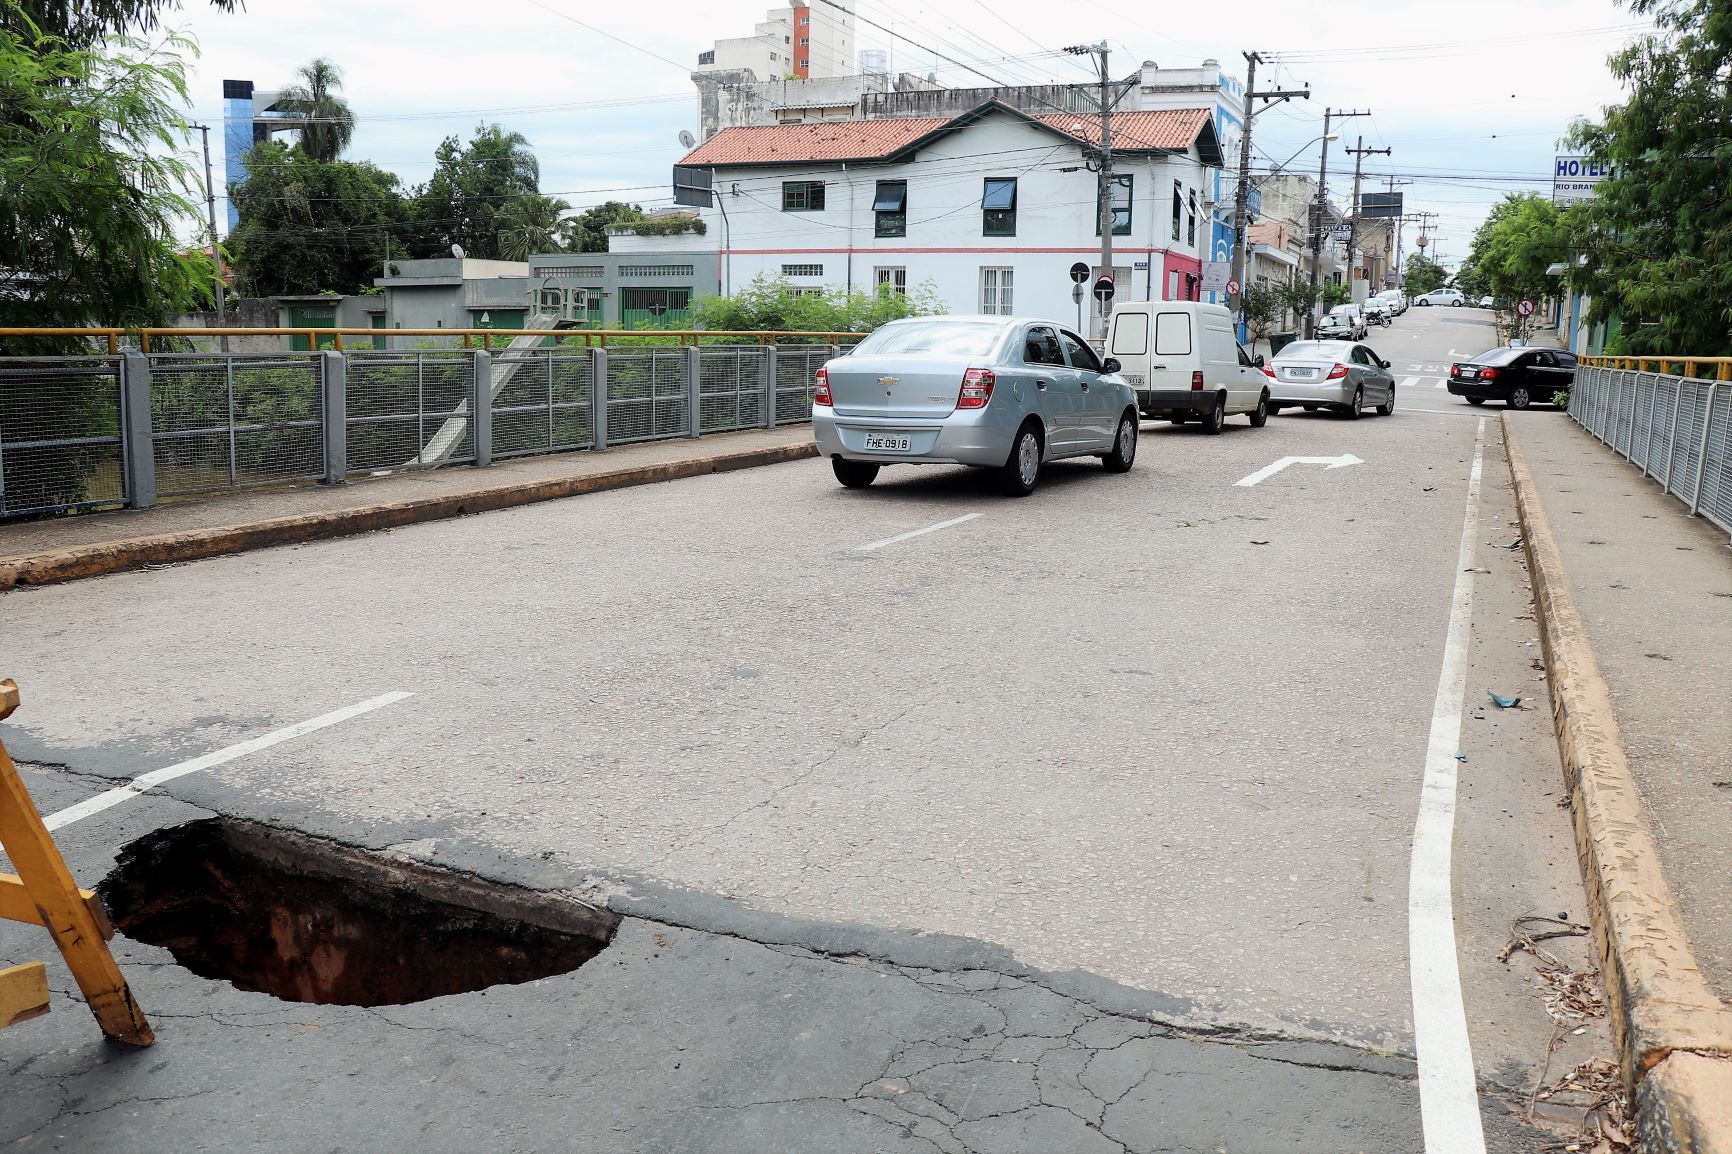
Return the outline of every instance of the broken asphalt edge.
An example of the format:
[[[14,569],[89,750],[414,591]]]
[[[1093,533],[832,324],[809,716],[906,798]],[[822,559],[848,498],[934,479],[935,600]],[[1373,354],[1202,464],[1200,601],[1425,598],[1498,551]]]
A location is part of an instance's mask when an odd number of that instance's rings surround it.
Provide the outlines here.
[[[1696,961],[1661,863],[1621,738],[1610,695],[1570,589],[1561,554],[1516,435],[1511,413],[1501,415],[1508,466],[1525,544],[1561,760],[1572,807],[1577,848],[1626,1088],[1631,1094],[1643,1147],[1652,1154],[1732,1154],[1732,1011],[1715,996]]]
[[[16,587],[58,583],[156,565],[188,561],[264,548],[322,540],[615,489],[792,461],[817,456],[816,443],[809,442],[713,454],[669,462],[632,466],[595,473],[492,486],[463,492],[274,518],[236,525],[163,533],[0,559],[0,593]]]

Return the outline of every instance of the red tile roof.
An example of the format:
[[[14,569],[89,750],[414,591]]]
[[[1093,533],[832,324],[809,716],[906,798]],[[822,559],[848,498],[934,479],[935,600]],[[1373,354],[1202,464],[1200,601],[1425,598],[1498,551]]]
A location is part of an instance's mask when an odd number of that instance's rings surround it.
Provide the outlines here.
[[[880,159],[952,122],[949,118],[904,118],[727,128],[679,161],[682,166],[720,166],[771,162],[782,160],[801,162]]]
[[[947,129],[959,129],[991,111],[1002,110],[1014,116],[1026,116],[1006,106],[987,104],[952,118],[881,119],[727,128],[677,162],[682,166],[703,167],[796,162],[831,162],[886,159],[922,139]],[[1118,113],[1112,119],[1114,151],[1187,150],[1207,131],[1210,144],[1204,162],[1219,163],[1219,150],[1212,131],[1212,112],[1205,108]],[[1083,143],[1099,143],[1100,116],[1087,114],[1052,114],[1026,118]]]

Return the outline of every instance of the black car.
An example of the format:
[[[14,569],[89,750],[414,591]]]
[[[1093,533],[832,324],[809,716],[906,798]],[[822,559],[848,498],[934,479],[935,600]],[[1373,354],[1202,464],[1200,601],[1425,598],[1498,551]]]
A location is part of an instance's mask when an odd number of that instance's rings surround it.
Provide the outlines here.
[[[1549,403],[1557,391],[1566,389],[1572,384],[1576,365],[1576,356],[1560,350],[1500,347],[1451,365],[1447,388],[1451,394],[1464,397],[1470,404],[1479,405],[1490,399],[1503,400],[1511,409],[1524,409],[1534,402]]]

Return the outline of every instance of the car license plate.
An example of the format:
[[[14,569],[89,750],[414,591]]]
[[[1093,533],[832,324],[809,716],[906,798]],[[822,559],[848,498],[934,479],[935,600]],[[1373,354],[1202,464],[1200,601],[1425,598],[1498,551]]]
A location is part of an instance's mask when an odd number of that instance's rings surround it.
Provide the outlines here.
[[[910,450],[911,434],[869,431],[865,433],[864,449],[870,451],[906,452]]]
[[[1478,375],[1478,371],[1475,369],[1465,369],[1461,371],[1461,377],[1464,379],[1475,379]]]
[[[1130,385],[1140,388],[1146,384],[1146,377],[1141,374],[1123,373],[1124,378]]]
[[[1298,380],[1311,380],[1315,378],[1318,371],[1314,368],[1293,368],[1288,370],[1288,374],[1291,379]]]

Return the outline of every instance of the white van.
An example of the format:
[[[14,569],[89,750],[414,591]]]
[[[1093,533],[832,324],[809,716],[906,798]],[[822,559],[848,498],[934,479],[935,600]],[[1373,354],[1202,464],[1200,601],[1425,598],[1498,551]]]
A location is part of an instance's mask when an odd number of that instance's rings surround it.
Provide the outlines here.
[[[1121,363],[1120,373],[1135,390],[1141,415],[1152,419],[1165,418],[1177,424],[1196,419],[1205,433],[1219,433],[1228,414],[1248,414],[1252,427],[1264,427],[1268,414],[1267,379],[1261,370],[1261,358],[1253,359],[1237,342],[1231,314],[1223,305],[1186,301],[1126,301],[1113,307],[1105,351]]]

